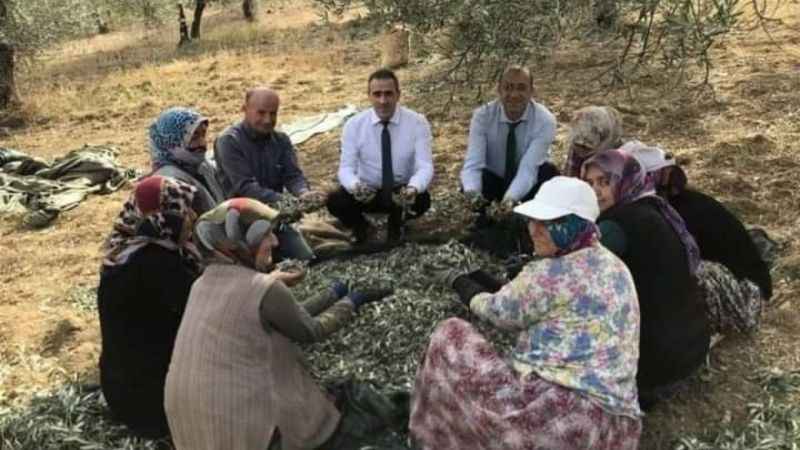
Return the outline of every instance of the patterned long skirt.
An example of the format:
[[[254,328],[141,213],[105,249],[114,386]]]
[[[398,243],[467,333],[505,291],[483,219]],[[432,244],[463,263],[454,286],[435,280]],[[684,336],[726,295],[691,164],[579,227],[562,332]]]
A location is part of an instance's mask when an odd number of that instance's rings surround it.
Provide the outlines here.
[[[439,324],[433,334],[423,362],[418,370],[411,405],[409,428],[414,443],[425,450],[503,449],[508,450],[571,450],[576,449],[621,450],[638,448],[641,420],[610,414],[589,399],[570,390],[532,375],[522,379],[498,354],[490,343],[468,322],[453,318]]]
[[[736,332],[750,333],[756,330],[759,326],[763,309],[763,301],[758,286],[748,279],[738,280],[731,271],[721,264],[703,260],[699,266],[697,275],[702,297],[704,298],[712,331],[716,333]]]

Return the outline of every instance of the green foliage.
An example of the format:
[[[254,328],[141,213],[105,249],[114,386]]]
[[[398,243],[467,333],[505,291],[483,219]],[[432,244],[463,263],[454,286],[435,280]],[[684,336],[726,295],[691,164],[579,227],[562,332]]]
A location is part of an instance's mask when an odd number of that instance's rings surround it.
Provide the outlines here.
[[[424,41],[450,62],[445,71],[448,81],[460,81],[472,84],[495,80],[507,64],[538,62],[548,57],[559,44],[566,41],[581,43],[603,43],[605,48],[616,49],[610,58],[605,54],[595,67],[602,66],[611,81],[623,82],[642,67],[654,64],[666,69],[675,69],[682,74],[695,63],[709,71],[712,62],[709,52],[710,47],[732,29],[738,18],[737,8],[742,0],[587,0],[579,1],[543,0],[315,0],[326,11],[337,14],[357,5],[365,6],[373,19],[389,24],[400,24],[418,33],[433,37]]]
[[[0,26],[0,39],[8,42],[19,51],[29,54],[46,48],[53,43],[66,39],[90,35],[97,33],[100,22],[106,23],[125,24],[140,21],[149,27],[155,27],[176,16],[176,1],[170,0],[5,0],[8,17],[6,23]],[[191,6],[195,2],[184,0]]]
[[[674,450],[796,450],[800,444],[800,406],[791,401],[790,394],[800,391],[800,371],[786,372],[773,369],[758,374],[754,377],[764,391],[763,401],[747,404],[748,419],[746,423],[738,427],[727,427],[707,433],[702,436],[691,436],[680,439],[674,446]]]
[[[132,437],[127,434],[124,427],[109,421],[108,410],[98,389],[87,389],[75,383],[70,383],[54,391],[35,397],[26,408],[0,411],[0,448],[20,450],[47,450],[52,449],[67,450],[142,449],[169,449],[170,445],[161,441],[150,441]]]
[[[96,25],[92,17],[93,11],[90,3],[79,0],[6,0],[7,16],[6,21],[0,29],[0,38],[21,51],[27,51],[38,50],[55,41],[65,38],[80,35]]]
[[[176,6],[179,2],[178,0],[128,0],[124,1],[114,0],[89,0],[97,13],[118,23],[127,23],[140,21],[148,27],[155,27],[164,23],[170,19],[177,17]],[[184,6],[192,7],[195,2],[183,0]]]

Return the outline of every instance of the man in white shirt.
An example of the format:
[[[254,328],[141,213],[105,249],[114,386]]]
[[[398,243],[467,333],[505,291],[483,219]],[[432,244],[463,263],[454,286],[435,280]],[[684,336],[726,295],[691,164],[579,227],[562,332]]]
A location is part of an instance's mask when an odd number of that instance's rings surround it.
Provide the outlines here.
[[[388,213],[388,241],[395,241],[401,237],[404,219],[420,217],[430,206],[430,196],[427,190],[434,173],[431,150],[432,136],[429,123],[424,116],[397,104],[400,96],[399,82],[395,74],[389,69],[381,69],[368,76],[368,95],[373,107],[361,112],[349,119],[343,129],[340,163],[338,178],[342,188],[329,195],[327,205],[329,212],[340,220],[343,225],[352,229],[357,243],[367,239],[369,223],[362,213],[369,212],[379,212]]]
[[[556,130],[556,119],[547,108],[533,100],[533,82],[530,70],[517,66],[511,66],[505,70],[498,84],[498,98],[474,111],[470,127],[467,153],[461,173],[461,182],[464,193],[478,204],[488,201],[498,201],[510,212],[513,205],[531,199],[541,184],[559,173],[558,169],[549,161],[550,146],[554,139]]]

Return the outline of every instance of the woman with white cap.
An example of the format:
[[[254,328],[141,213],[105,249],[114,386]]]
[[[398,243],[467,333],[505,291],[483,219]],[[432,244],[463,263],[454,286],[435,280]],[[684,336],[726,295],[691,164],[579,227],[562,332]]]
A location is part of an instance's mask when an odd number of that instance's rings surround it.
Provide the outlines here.
[[[483,289],[467,276],[454,277],[453,284],[462,302],[477,316],[499,328],[518,333],[517,345],[505,358],[468,322],[453,317],[437,325],[416,378],[409,425],[412,439],[424,449],[477,449],[492,448],[517,449],[638,449],[641,424],[636,387],[639,334],[639,308],[632,276],[623,262],[598,243],[598,231],[594,221],[599,213],[596,196],[589,185],[575,178],[555,177],[544,184],[533,200],[515,207],[515,212],[528,218],[528,229],[538,255],[544,258],[530,262],[521,273],[494,293],[477,293]]]
[[[696,273],[713,331],[724,333],[732,331],[749,333],[756,330],[760,322],[764,302],[768,301],[772,293],[772,284],[768,266],[742,222],[722,204],[710,196],[688,187],[686,175],[671,156],[662,149],[632,140],[619,150],[631,154],[643,165],[650,183],[680,215],[697,243],[701,260]]]

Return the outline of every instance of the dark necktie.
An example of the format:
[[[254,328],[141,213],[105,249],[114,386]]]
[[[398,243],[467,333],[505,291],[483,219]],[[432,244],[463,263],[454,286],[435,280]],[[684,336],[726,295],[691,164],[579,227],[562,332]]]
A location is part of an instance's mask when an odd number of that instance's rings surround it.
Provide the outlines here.
[[[385,205],[391,205],[392,192],[394,185],[394,177],[392,164],[391,143],[390,134],[388,128],[389,122],[387,121],[381,122],[383,129],[381,135],[382,169],[382,182],[381,186],[382,190],[382,199]]]
[[[505,180],[510,183],[516,175],[517,169],[517,148],[515,130],[520,123],[519,121],[517,122],[509,123],[509,129],[506,146],[506,151]]]

